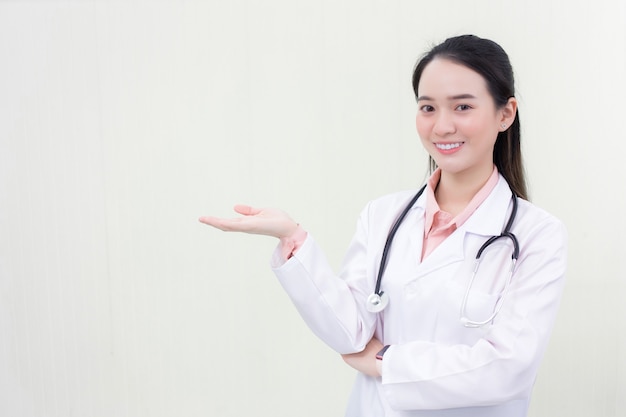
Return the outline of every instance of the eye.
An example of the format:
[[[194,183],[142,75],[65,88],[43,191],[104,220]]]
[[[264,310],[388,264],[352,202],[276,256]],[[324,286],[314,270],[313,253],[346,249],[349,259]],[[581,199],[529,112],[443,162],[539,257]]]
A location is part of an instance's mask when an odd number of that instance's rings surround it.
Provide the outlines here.
[[[465,104],[461,104],[456,107],[456,110],[462,111],[466,111],[471,109],[472,107],[469,105]]]
[[[420,111],[427,113],[430,112],[434,111],[434,107],[430,105],[424,105],[420,107]]]

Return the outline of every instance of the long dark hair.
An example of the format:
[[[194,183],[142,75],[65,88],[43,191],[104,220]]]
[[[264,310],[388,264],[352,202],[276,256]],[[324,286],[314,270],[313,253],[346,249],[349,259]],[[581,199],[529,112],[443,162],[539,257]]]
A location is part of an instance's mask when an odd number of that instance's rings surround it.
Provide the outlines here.
[[[483,77],[497,108],[504,106],[510,98],[515,96],[514,79],[513,70],[508,56],[504,50],[495,42],[472,35],[465,35],[446,39],[443,43],[435,46],[418,61],[413,72],[412,83],[415,96],[418,97],[418,87],[421,76],[426,66],[437,57],[448,59],[454,62],[472,69]],[[528,199],[520,142],[521,135],[520,128],[519,112],[517,112],[513,123],[505,132],[499,132],[493,151],[493,160],[498,170],[507,181],[513,192],[518,196],[524,199]],[[430,161],[431,170],[435,169],[436,165],[431,156]]]

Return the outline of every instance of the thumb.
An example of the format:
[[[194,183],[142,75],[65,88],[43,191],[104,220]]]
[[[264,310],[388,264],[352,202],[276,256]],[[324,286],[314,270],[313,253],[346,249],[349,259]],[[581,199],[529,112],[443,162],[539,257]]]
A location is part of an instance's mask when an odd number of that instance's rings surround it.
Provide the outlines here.
[[[255,215],[259,214],[262,210],[262,209],[255,208],[247,205],[238,204],[234,206],[234,210],[238,213],[246,216]]]

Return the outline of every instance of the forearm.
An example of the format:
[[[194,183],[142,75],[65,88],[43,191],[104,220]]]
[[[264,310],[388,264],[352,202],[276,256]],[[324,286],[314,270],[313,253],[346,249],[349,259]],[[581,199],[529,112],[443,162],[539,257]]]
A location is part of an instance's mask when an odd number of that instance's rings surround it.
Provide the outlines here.
[[[279,248],[274,253],[272,264],[273,270],[279,281],[302,317],[312,331],[335,351],[339,353],[351,353],[363,350],[372,337],[374,331],[376,316],[366,311],[363,302],[358,302],[364,298],[363,291],[350,286],[335,274],[321,250],[309,235],[301,248],[291,259],[283,263]]]
[[[358,371],[370,376],[377,377],[381,376],[381,368],[382,366],[381,361],[377,359],[377,354],[383,347],[382,343],[373,337],[363,351],[351,354],[346,354],[342,355],[343,360],[350,366]]]

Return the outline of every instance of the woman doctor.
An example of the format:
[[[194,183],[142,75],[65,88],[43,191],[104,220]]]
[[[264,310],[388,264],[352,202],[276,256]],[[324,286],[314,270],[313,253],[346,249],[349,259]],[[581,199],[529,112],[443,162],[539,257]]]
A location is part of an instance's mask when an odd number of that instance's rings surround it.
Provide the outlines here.
[[[471,35],[451,38],[431,49],[416,65],[412,79],[418,106],[415,126],[431,160],[432,174],[415,202],[416,191],[395,193],[370,202],[363,210],[339,275],[335,275],[313,237],[282,211],[238,205],[234,210],[242,216],[232,219],[202,217],[199,221],[226,231],[236,231],[274,236],[281,239],[271,263],[277,277],[311,330],[359,371],[347,409],[346,416],[369,416],[524,417],[527,413],[532,387],[556,317],[563,286],[566,266],[566,231],[559,220],[528,202],[520,149],[520,126],[511,65],[505,51],[494,42]],[[395,234],[381,262],[391,228]]]

